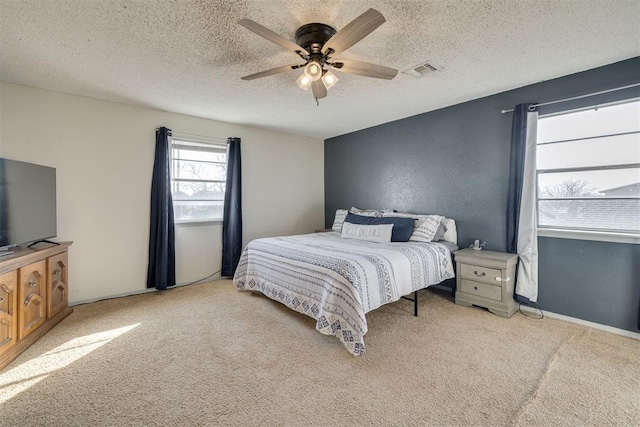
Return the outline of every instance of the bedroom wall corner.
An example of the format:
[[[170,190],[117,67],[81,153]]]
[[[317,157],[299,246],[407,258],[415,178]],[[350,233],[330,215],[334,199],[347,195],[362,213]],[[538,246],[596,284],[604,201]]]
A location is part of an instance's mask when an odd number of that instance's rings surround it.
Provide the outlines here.
[[[251,128],[247,128],[242,139],[243,205],[243,245],[256,238],[283,235],[306,234],[323,227],[324,219],[324,140],[301,137]]]

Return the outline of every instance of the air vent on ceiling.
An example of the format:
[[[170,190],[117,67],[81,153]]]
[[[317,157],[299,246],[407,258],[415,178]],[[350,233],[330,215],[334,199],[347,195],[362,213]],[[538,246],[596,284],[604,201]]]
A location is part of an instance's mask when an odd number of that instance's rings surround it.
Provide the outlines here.
[[[433,65],[428,61],[413,67],[411,67],[402,73],[409,75],[416,77],[420,77],[428,73],[438,71],[438,68]]]

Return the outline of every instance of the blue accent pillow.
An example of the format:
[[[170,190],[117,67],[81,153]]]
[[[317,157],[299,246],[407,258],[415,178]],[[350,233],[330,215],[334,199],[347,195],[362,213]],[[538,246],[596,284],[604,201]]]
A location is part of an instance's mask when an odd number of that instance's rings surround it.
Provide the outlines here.
[[[393,224],[391,240],[393,242],[408,242],[413,232],[415,219],[411,218],[391,217],[371,217],[353,214],[354,213],[349,212],[344,221],[353,224],[377,225],[382,224]]]

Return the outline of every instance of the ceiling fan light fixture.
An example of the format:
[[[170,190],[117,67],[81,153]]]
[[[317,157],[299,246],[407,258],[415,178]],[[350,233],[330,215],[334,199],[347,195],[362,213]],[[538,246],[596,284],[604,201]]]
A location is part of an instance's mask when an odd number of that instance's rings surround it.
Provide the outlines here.
[[[311,86],[312,80],[306,76],[306,74],[302,73],[296,81],[296,84],[301,88],[306,91],[308,91]]]
[[[331,71],[327,70],[328,71],[325,71],[322,77],[322,81],[324,84],[327,90],[331,89],[339,80]]]
[[[267,40],[297,55],[298,63],[278,67],[241,77],[244,80],[252,80],[302,68],[303,72],[296,80],[296,84],[304,90],[312,92],[316,102],[326,97],[329,89],[336,85],[339,80],[328,68],[332,67],[345,73],[390,80],[397,76],[398,70],[389,67],[353,60],[333,60],[333,56],[339,54],[353,46],[376,29],[385,22],[384,16],[375,9],[370,8],[366,11],[351,21],[338,31],[334,28],[326,24],[315,22],[303,25],[295,31],[295,42],[284,37],[250,19],[241,19],[238,24]],[[300,63],[301,58],[305,63]]]
[[[316,81],[322,78],[323,73],[323,69],[321,64],[315,60],[311,60],[304,68],[304,75],[308,77],[312,81]]]

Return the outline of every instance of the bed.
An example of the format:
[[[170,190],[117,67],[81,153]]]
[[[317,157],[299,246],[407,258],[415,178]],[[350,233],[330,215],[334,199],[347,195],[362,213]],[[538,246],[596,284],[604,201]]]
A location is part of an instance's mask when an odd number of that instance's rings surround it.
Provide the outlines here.
[[[318,332],[337,337],[351,354],[358,356],[365,353],[364,336],[368,330],[365,314],[385,304],[391,303],[418,290],[454,277],[451,252],[458,248],[452,242],[399,242],[381,243],[342,238],[339,232],[325,232],[303,235],[257,239],[250,242],[242,253],[233,281],[237,289],[260,292],[266,296],[315,319]]]

